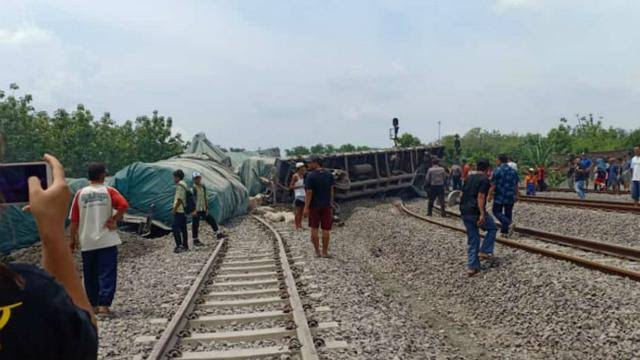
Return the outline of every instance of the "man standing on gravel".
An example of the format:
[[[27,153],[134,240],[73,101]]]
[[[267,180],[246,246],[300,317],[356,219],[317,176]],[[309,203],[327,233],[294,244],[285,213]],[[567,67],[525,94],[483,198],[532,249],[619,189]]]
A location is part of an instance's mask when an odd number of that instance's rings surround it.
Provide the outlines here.
[[[117,246],[122,244],[117,232],[117,222],[121,220],[129,206],[127,200],[115,189],[104,184],[107,173],[104,163],[93,163],[88,166],[88,179],[91,184],[77,192],[73,201],[70,214],[71,224],[70,230],[72,251],[80,246],[83,264],[83,274],[85,289],[90,302],[94,308],[96,314],[110,315],[110,308],[116,291],[118,252]]]
[[[479,159],[477,163],[477,171],[468,177],[463,186],[460,207],[460,211],[463,222],[467,231],[468,245],[467,255],[468,257],[468,263],[467,276],[475,276],[480,270],[480,259],[487,259],[493,256],[497,228],[492,216],[486,212],[486,200],[491,184],[488,177],[489,163],[488,159]],[[487,233],[481,245],[479,229],[484,229]]]
[[[488,198],[489,202],[493,201],[492,213],[501,222],[501,235],[509,235],[513,223],[512,216],[514,204],[518,199],[519,193],[519,178],[517,172],[508,165],[508,157],[505,155],[499,155],[497,163],[497,167],[494,171],[491,180],[491,186]]]
[[[635,206],[640,206],[640,144],[634,147],[634,151],[635,155],[631,160],[631,164],[630,168],[632,172],[631,193]]]
[[[333,219],[332,206],[334,195],[334,179],[332,173],[321,167],[321,161],[319,157],[315,155],[311,155],[308,160],[307,167],[309,171],[305,180],[305,187],[306,191],[304,212],[304,216],[309,218],[309,226],[311,229],[311,239],[314,246],[317,257],[328,257],[328,251]],[[319,226],[322,230],[322,251],[321,251],[319,239]]]
[[[205,245],[199,240],[199,225],[201,220],[203,220],[210,225],[217,239],[224,237],[223,233],[219,232],[219,227],[214,217],[209,212],[209,208],[207,190],[205,186],[202,182],[202,176],[199,172],[195,172],[192,174],[193,184],[193,193],[195,200],[195,209],[192,215],[192,228],[193,242],[194,246],[201,246]]]
[[[462,186],[462,169],[460,165],[456,163],[455,163],[451,166],[451,170],[452,184],[453,190],[461,190]]]
[[[173,172],[174,180],[176,187],[172,209],[172,212],[174,216],[174,220],[172,226],[172,230],[176,246],[173,253],[180,253],[188,250],[188,240],[187,219],[185,209],[187,202],[187,194],[188,188],[187,183],[184,181],[185,173],[179,169]]]
[[[435,158],[432,161],[432,165],[426,173],[425,184],[429,190],[429,194],[427,216],[432,216],[433,208],[436,197],[441,207],[441,216],[446,217],[445,203],[444,199],[445,195],[445,186],[446,176],[445,169],[439,165],[439,159]]]

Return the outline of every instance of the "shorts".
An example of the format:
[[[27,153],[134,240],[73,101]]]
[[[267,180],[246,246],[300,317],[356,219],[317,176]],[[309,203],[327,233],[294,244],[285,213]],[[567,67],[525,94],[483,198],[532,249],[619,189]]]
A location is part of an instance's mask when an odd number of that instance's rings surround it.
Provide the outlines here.
[[[295,207],[304,207],[305,205],[305,201],[300,199],[295,199],[294,204]]]
[[[640,181],[633,181],[631,185],[631,195],[633,200],[638,201],[640,200]]]
[[[333,216],[331,208],[309,208],[309,227],[316,230],[319,226],[323,230],[331,230],[333,221]]]

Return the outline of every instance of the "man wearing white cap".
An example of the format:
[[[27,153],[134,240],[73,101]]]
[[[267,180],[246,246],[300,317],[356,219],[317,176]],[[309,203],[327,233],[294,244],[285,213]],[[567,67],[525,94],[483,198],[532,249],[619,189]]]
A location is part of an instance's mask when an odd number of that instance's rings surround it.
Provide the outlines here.
[[[294,204],[295,226],[296,229],[303,229],[302,225],[303,215],[305,204],[305,190],[304,177],[306,169],[304,162],[297,162],[296,165],[296,172],[292,176],[289,187],[294,193]]]
[[[204,245],[199,239],[198,235],[200,219],[206,221],[212,228],[219,239],[223,234],[218,234],[219,228],[215,220],[209,213],[207,192],[206,188],[202,183],[202,175],[198,172],[194,172],[192,176],[193,180],[193,193],[195,200],[195,209],[192,215],[192,230],[194,246],[202,246]]]

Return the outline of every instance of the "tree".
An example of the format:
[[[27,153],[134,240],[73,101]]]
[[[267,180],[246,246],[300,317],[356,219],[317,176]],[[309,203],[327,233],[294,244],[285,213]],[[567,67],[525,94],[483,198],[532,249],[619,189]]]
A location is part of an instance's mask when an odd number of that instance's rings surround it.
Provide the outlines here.
[[[305,156],[310,154],[310,150],[306,147],[302,146],[297,146],[293,148],[285,151],[288,157],[294,157]]]
[[[420,139],[408,133],[403,133],[398,139],[398,146],[403,148],[419,146],[421,145],[421,143]]]
[[[91,112],[80,103],[72,113],[62,109],[55,111],[51,117],[45,111],[36,111],[31,104],[33,98],[28,94],[18,97],[12,94],[20,88],[15,84],[10,84],[11,95],[6,96],[5,92],[0,91],[0,133],[5,139],[4,160],[12,162],[33,161],[41,158],[45,151],[58,157],[65,166],[68,177],[86,177],[86,166],[88,162],[99,161],[106,163],[112,173],[135,161],[143,161],[152,162],[180,154],[184,149],[184,143],[180,134],[172,135],[172,119],[160,116],[156,110],[151,117],[143,116],[137,118],[135,123],[126,120],[121,126],[112,119],[109,113],[105,113],[99,120],[95,120]]]

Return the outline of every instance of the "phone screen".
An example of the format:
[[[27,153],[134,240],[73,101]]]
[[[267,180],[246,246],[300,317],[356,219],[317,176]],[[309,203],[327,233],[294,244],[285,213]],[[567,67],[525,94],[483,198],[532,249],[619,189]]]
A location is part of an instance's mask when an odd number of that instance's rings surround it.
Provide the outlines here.
[[[46,163],[24,163],[20,164],[0,164],[0,204],[25,203],[29,203],[29,197],[28,178],[34,176],[39,178],[43,189],[46,189],[48,185],[48,168]]]

